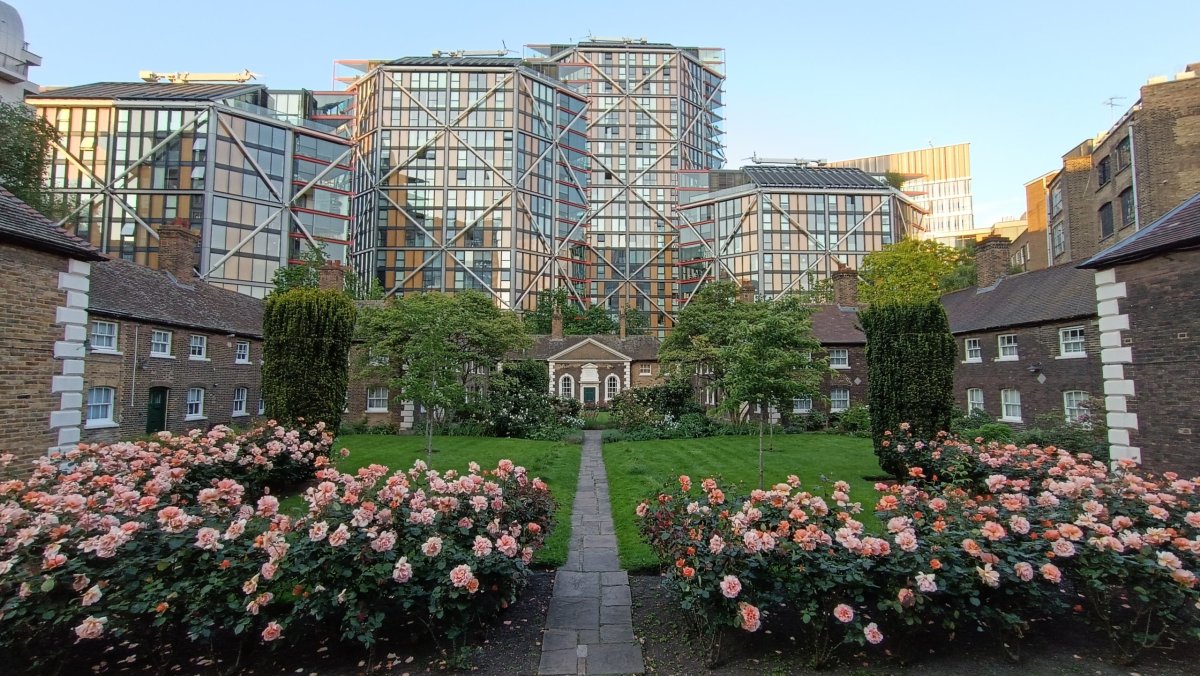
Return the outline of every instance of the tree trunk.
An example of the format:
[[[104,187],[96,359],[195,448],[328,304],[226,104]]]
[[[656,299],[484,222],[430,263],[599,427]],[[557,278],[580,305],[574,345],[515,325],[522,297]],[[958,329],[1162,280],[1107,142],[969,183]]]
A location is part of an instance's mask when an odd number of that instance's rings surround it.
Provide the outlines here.
[[[433,429],[432,418],[432,412],[427,406],[426,413],[426,452],[430,462],[432,461],[432,433]]]
[[[759,484],[759,489],[764,491],[764,467],[763,424],[763,418],[760,416],[759,437],[758,470]]]
[[[773,422],[768,420],[768,432],[769,436],[768,451],[770,452],[774,452],[774,429]],[[769,414],[764,413],[764,417]]]

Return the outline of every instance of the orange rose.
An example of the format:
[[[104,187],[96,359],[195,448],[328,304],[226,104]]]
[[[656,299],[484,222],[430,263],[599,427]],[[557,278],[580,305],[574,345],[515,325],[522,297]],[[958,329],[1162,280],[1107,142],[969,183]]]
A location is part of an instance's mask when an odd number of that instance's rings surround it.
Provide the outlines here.
[[[931,569],[936,570],[940,570],[942,566],[941,561],[935,558],[930,561],[930,565]]]
[[[682,575],[686,578],[692,578],[695,574],[695,570],[691,567],[684,566],[682,570]]]
[[[675,562],[676,568],[680,568],[684,567],[686,562],[685,559],[681,558]]]

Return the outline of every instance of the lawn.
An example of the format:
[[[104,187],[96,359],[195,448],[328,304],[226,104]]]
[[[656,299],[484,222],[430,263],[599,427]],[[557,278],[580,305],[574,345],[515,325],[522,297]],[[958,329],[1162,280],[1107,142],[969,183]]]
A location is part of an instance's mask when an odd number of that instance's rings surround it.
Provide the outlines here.
[[[719,477],[725,482],[736,483],[741,494],[757,488],[757,437],[742,436],[694,439],[605,443],[603,451],[609,483],[612,509],[622,567],[632,571],[658,568],[660,563],[637,531],[634,511],[638,502],[654,495],[666,482],[675,482],[680,474],[688,474],[697,483],[706,477]],[[863,478],[882,475],[869,440],[824,434],[775,435],[775,451],[764,454],[765,481],[768,486],[782,481],[790,474],[798,475],[806,489],[827,494],[833,481],[844,480],[851,484],[851,499],[864,502],[864,522],[870,527],[874,526],[872,481]],[[736,492],[726,489],[726,494],[732,497]]]
[[[528,469],[531,476],[540,477],[547,482],[558,503],[555,528],[544,549],[538,552],[535,562],[549,566],[558,566],[565,562],[570,538],[571,522],[570,515],[575,494],[580,461],[580,445],[560,442],[484,437],[449,437],[435,436],[431,467],[440,470],[454,469],[465,472],[470,461],[478,462],[484,469],[494,468],[499,460],[506,458]],[[417,458],[425,459],[423,436],[348,435],[338,438],[335,448],[349,448],[350,456],[336,463],[340,471],[354,473],[358,468],[373,464],[385,465],[394,470],[409,468]],[[291,496],[282,503],[295,511],[302,511],[305,505],[299,496]]]

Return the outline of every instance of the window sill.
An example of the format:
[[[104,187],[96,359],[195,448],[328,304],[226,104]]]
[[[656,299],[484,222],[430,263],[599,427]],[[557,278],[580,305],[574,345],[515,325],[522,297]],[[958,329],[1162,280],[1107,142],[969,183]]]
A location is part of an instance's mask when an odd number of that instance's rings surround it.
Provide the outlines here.
[[[961,362],[963,364],[979,364],[983,363],[981,359],[968,359]]]
[[[244,411],[239,412],[235,412],[231,414],[231,418],[236,418],[249,417],[249,413]]]
[[[830,368],[836,370],[851,370],[851,366],[847,365],[831,365]]]
[[[1023,423],[1023,418],[1018,418],[1000,417],[999,420],[1000,422],[1013,423]]]
[[[801,411],[793,410],[792,414],[797,415],[807,415],[811,413],[811,410],[803,410]]]
[[[836,409],[831,408],[829,413],[837,413],[844,412],[849,409],[848,408]]]
[[[84,428],[86,430],[94,430],[118,428],[120,424],[115,422],[106,420],[107,421],[90,421],[85,423]]]
[[[1017,357],[997,357],[992,361],[999,362],[1012,362],[1019,361],[1019,356]]]
[[[250,365],[253,363],[249,360],[235,360],[234,364],[237,365]]]
[[[368,408],[363,412],[368,413],[389,413],[388,409],[372,408]]]
[[[162,359],[169,359],[173,360],[177,358],[173,355],[167,354],[158,354],[152,353],[149,355],[151,358]]]
[[[211,358],[203,357],[189,356],[188,359],[190,361],[207,362],[211,362]]]
[[[1088,356],[1086,353],[1072,353],[1070,354],[1065,354],[1056,356],[1053,358],[1057,360],[1066,359],[1082,359]]]
[[[94,355],[124,356],[124,352],[109,349],[93,348],[89,351]]]
[[[207,415],[195,415],[193,416],[185,416],[184,421],[188,422],[192,421],[207,420]]]

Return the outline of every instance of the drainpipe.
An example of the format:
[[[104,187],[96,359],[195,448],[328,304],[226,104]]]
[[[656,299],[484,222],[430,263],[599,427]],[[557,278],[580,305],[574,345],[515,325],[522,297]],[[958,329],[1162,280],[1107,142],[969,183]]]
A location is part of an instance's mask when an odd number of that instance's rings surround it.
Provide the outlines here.
[[[132,413],[134,409],[136,386],[136,379],[138,367],[138,350],[140,339],[140,325],[135,323],[135,336],[132,367],[131,372],[131,385],[129,399],[130,412]]]
[[[1132,182],[1132,188],[1134,204],[1135,218],[1134,224],[1136,233],[1140,228],[1139,198],[1137,178],[1136,159],[1136,150],[1134,144],[1134,127],[1137,120],[1131,120],[1128,126],[1128,137],[1130,144],[1130,155]]]

